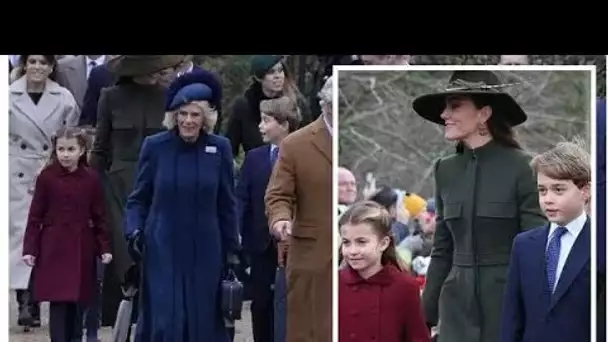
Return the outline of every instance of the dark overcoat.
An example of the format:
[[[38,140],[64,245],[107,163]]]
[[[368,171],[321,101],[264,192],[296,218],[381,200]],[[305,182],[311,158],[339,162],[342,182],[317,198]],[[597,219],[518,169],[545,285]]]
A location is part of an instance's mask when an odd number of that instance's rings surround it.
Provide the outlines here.
[[[89,303],[94,297],[96,286],[96,260],[101,254],[110,252],[109,236],[105,223],[105,214],[102,191],[99,178],[94,170],[81,166],[73,172],[69,172],[58,164],[54,163],[42,171],[37,179],[24,240],[23,254],[36,256],[34,270],[34,297],[38,301],[76,302]]]
[[[162,123],[165,111],[165,88],[157,85],[142,85],[130,82],[119,81],[117,85],[103,89],[99,100],[96,136],[91,154],[91,165],[103,173],[106,202],[108,213],[108,223],[112,236],[113,262],[105,268],[103,294],[102,322],[104,326],[114,324],[116,314],[122,295],[119,285],[123,282],[124,276],[133,263],[128,253],[123,226],[126,199],[131,190],[139,154],[144,138],[164,130]]]
[[[473,150],[465,148],[463,152],[440,159],[435,165],[437,223],[431,262],[427,275],[427,281],[423,295],[423,305],[428,321],[435,325],[439,320],[440,342],[495,342],[499,340],[500,317],[510,255],[513,239],[519,232],[543,225],[546,221],[539,205],[536,178],[529,164],[531,157],[520,149],[506,147],[492,140],[489,144]]]
[[[143,271],[140,314],[138,321],[136,342],[159,341],[188,342],[193,341],[228,342],[228,335],[221,312],[219,291],[227,253],[234,254],[238,251],[238,239],[236,217],[236,207],[233,183],[233,162],[230,144],[226,138],[214,135],[203,135],[194,143],[186,143],[172,130],[146,138],[142,150],[133,191],[127,200],[125,228],[127,236],[139,229],[143,243]]]

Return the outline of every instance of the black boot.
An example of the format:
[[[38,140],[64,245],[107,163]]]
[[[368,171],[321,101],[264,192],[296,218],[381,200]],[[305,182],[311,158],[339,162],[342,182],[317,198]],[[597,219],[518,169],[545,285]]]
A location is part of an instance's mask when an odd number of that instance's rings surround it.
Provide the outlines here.
[[[32,318],[32,327],[39,327],[41,326],[40,309],[40,303],[38,302],[32,302],[30,306],[30,311]]]
[[[25,290],[16,290],[16,297],[18,304],[18,320],[17,322],[19,326],[23,326],[27,329],[32,326],[33,322],[33,318],[31,314],[29,301],[30,295],[29,291]]]

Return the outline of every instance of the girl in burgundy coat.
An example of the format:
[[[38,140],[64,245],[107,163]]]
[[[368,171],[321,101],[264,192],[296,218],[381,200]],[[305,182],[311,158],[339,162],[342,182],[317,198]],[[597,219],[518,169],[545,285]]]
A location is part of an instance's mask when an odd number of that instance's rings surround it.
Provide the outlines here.
[[[96,257],[100,255],[104,265],[111,261],[109,237],[105,223],[104,203],[100,181],[97,174],[86,166],[86,153],[87,147],[85,133],[80,128],[62,128],[52,140],[53,152],[48,164],[41,172],[37,178],[24,239],[23,258],[26,264],[33,268],[34,280],[34,296],[37,301],[50,301],[50,329],[51,341],[63,342],[72,341],[76,329],[80,329],[80,325],[74,326],[81,318],[78,314],[78,305],[89,303],[94,297],[96,277]]]
[[[346,264],[339,274],[339,341],[417,342],[430,342],[430,334],[423,316],[420,301],[420,288],[415,279],[405,272],[396,252],[394,239],[391,234],[391,216],[384,208],[375,202],[363,201],[353,205],[341,216],[339,224],[342,243],[341,251]]]

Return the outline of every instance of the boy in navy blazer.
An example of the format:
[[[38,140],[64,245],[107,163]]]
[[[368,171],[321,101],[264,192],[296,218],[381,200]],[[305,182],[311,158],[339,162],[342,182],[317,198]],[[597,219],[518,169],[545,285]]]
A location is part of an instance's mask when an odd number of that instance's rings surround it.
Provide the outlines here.
[[[261,120],[259,127],[263,140],[267,144],[251,150],[247,153],[240,173],[236,191],[239,209],[239,226],[242,239],[243,250],[250,260],[251,272],[250,284],[252,288],[252,301],[251,308],[254,342],[275,341],[274,334],[274,316],[273,311],[275,275],[278,266],[281,262],[276,244],[272,241],[265,212],[265,204],[264,197],[274,164],[278,156],[280,143],[290,133],[297,129],[301,121],[301,117],[295,102],[287,97],[265,100],[260,103]]]
[[[560,143],[554,148],[533,158],[531,166],[537,174],[537,179],[540,205],[550,224],[516,235],[513,244],[503,307],[501,334],[501,342],[547,342],[552,341],[567,342],[590,341],[591,278],[590,267],[590,222],[585,209],[590,199],[591,166],[589,154],[581,147],[573,143]]]

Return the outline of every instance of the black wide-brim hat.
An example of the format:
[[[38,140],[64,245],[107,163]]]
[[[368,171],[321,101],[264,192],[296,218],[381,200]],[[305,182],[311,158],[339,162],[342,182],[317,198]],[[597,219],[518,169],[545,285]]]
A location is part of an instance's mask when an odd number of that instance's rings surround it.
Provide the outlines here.
[[[441,125],[445,125],[444,120],[440,117],[446,107],[446,103],[447,98],[455,96],[470,96],[481,95],[488,99],[489,104],[493,110],[493,115],[497,115],[503,121],[512,127],[520,124],[526,121],[527,117],[525,112],[512,96],[502,90],[511,85],[502,83],[497,75],[493,71],[479,70],[458,70],[453,73],[445,90],[441,92],[422,95],[413,101],[413,107],[417,114],[427,120]]]
[[[108,61],[107,66],[110,71],[119,76],[128,76],[135,77],[148,75],[170,67],[176,67],[182,63],[186,57],[186,55],[122,55]]]

